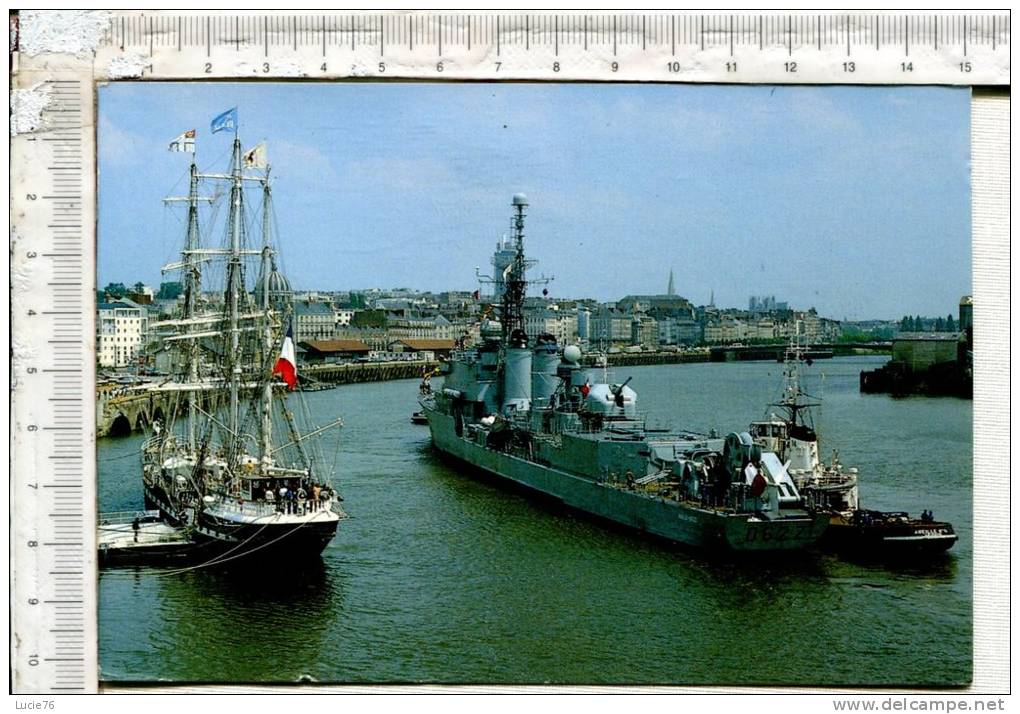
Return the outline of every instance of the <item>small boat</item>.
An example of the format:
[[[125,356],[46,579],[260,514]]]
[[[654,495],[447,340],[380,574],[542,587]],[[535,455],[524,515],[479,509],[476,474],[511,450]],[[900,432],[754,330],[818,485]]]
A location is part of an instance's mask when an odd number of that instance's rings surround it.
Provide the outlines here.
[[[187,560],[204,552],[183,528],[171,526],[162,519],[159,510],[108,512],[99,514],[97,534],[98,560],[101,566],[132,565],[151,563],[165,564],[169,562]]]
[[[912,518],[905,512],[887,512],[859,509],[848,515],[833,518],[825,539],[842,552],[886,558],[930,556],[946,552],[959,538],[950,523],[937,521],[927,518]]]
[[[427,417],[425,415],[422,411],[418,411],[411,414],[411,423],[418,425],[427,425],[428,423]]]

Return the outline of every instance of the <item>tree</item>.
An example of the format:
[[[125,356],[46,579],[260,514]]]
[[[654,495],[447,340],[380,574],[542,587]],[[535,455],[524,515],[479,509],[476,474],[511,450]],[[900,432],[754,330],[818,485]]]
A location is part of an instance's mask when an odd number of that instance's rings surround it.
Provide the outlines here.
[[[944,331],[944,322],[942,318],[938,316],[935,323],[935,328],[934,328],[936,332],[940,332]]]
[[[109,283],[103,290],[104,293],[114,298],[122,298],[127,292],[127,287],[122,283]]]
[[[948,314],[946,321],[946,330],[952,332],[958,331],[952,314]]]
[[[144,283],[140,281],[134,284],[133,289],[135,293],[142,293],[145,287]]]
[[[162,282],[159,290],[156,297],[161,300],[173,300],[180,296],[183,290],[181,282]]]
[[[903,332],[912,332],[913,322],[912,318],[908,316],[904,316],[900,323],[900,330]]]
[[[914,320],[914,331],[919,332],[923,332],[926,328],[925,323],[921,316],[917,315]]]

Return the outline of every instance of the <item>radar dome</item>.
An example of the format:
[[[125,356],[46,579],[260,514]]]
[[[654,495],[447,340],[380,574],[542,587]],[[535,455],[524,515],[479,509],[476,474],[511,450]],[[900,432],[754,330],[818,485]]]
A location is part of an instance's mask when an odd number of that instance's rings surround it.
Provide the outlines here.
[[[581,349],[576,345],[569,345],[563,349],[563,359],[567,362],[573,364],[578,363],[582,355]]]
[[[517,193],[513,195],[512,201],[512,205],[520,205],[524,206],[528,205],[526,196],[522,193]]]

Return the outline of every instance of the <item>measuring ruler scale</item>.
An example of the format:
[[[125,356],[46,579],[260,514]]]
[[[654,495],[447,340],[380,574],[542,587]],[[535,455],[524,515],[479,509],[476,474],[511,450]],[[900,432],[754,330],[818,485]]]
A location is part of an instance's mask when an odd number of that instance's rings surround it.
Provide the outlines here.
[[[93,85],[72,73],[48,70],[36,85],[48,94],[47,131],[20,136],[12,144],[11,294],[12,304],[12,513],[11,610],[13,630],[11,641],[15,692],[86,692],[96,687],[95,502],[95,370],[94,213],[95,179],[92,123]]]
[[[96,31],[93,45],[62,46],[60,37],[51,38],[50,47],[12,54],[13,83],[18,90],[47,96],[42,128],[17,134],[11,141],[12,410],[11,547],[11,656],[14,693],[95,691],[98,677],[96,612],[95,311],[95,96],[97,83],[121,80],[236,80],[341,79],[619,81],[810,84],[888,84],[1009,85],[1010,15],[908,14],[468,14],[385,13],[329,15],[39,12],[20,14],[21,41],[29,37],[37,24],[56,18],[77,31],[91,22]]]
[[[143,77],[306,77],[521,79],[746,83],[943,84],[1008,84],[1010,15],[837,14],[603,14],[581,15],[547,14],[448,14],[258,15],[139,13],[115,18],[96,60],[134,55]]]

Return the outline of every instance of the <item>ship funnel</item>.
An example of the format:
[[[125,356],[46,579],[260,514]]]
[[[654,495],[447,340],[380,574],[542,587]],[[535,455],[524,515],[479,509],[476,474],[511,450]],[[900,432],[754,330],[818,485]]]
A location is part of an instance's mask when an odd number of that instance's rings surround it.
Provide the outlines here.
[[[525,346],[513,346],[506,349],[504,363],[503,386],[503,410],[505,414],[510,414],[530,410],[532,393],[532,351]]]
[[[536,339],[533,350],[532,367],[532,399],[535,407],[548,406],[559,384],[557,376],[557,369],[559,362],[558,347],[556,339],[552,334],[540,334]]]

